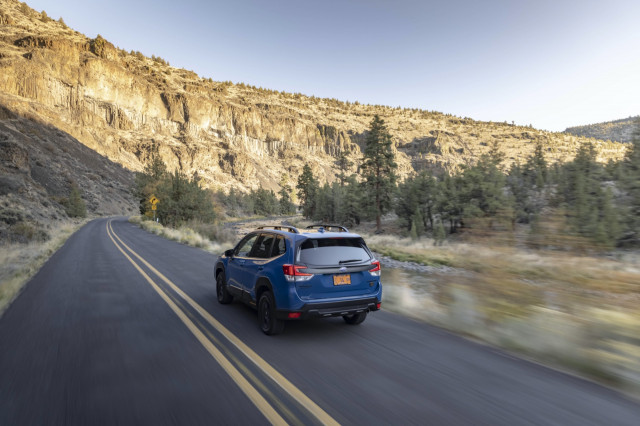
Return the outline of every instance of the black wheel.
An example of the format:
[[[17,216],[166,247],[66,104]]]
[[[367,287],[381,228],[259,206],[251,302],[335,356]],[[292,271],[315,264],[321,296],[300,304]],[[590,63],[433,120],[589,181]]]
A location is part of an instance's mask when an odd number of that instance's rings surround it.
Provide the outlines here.
[[[266,335],[275,335],[281,333],[284,328],[284,321],[276,318],[275,313],[275,304],[273,296],[270,291],[266,291],[260,296],[258,310],[259,321],[261,329]]]
[[[227,286],[225,280],[225,276],[223,272],[220,272],[217,276],[216,285],[217,299],[219,303],[224,304],[228,304],[233,301],[233,297],[228,291]]]
[[[367,312],[363,312],[350,315],[344,315],[343,318],[346,323],[352,325],[356,325],[361,323],[365,320],[367,316]]]

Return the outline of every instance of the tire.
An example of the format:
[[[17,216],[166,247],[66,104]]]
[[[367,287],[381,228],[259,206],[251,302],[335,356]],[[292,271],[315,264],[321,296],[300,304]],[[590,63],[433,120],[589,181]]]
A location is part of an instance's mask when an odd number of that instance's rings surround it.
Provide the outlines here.
[[[258,315],[260,328],[266,335],[276,335],[282,333],[284,326],[284,321],[276,318],[276,309],[274,298],[270,291],[265,291],[260,297],[258,307]]]
[[[365,320],[367,316],[367,312],[363,312],[350,315],[344,315],[343,318],[346,323],[351,325],[355,325],[360,324]]]
[[[221,272],[217,275],[216,284],[217,299],[220,304],[230,304],[233,300],[233,296],[229,293],[226,285],[224,272]]]

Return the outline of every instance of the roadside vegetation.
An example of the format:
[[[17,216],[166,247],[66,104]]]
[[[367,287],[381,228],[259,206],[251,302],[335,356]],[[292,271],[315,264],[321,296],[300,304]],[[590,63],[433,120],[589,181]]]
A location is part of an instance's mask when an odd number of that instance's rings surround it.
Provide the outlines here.
[[[56,252],[73,233],[85,224],[86,220],[66,221],[48,231],[46,241],[34,240],[28,243],[8,242],[0,245],[0,315],[17,296],[25,284],[40,268],[49,258],[52,254]]]
[[[385,305],[388,309],[408,315],[560,367],[565,368],[640,395],[640,315],[637,310],[640,299],[640,254],[636,251],[622,251],[605,256],[555,250],[519,248],[488,244],[485,237],[482,242],[461,242],[435,246],[432,239],[413,240],[409,237],[399,238],[388,235],[364,235],[373,251],[397,260],[429,266],[428,271],[418,268],[399,279],[392,271],[383,272],[383,281],[393,279],[393,284],[385,287]]]
[[[129,219],[130,222],[135,224],[147,231],[167,239],[195,247],[201,248],[214,254],[218,254],[227,249],[232,247],[231,242],[235,236],[228,233],[222,228],[215,225],[192,222],[190,225],[184,225],[178,228],[166,227],[156,221],[145,220],[140,216],[134,216]]]

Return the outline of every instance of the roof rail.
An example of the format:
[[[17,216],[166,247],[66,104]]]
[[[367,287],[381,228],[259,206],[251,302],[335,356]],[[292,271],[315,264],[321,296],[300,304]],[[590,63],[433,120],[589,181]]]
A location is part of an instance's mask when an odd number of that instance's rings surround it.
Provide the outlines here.
[[[264,229],[283,230],[293,233],[300,233],[297,228],[293,227],[294,226],[278,225],[268,225],[264,226],[260,226],[256,228],[260,230]]]
[[[310,225],[305,228],[306,229],[323,229],[327,231],[334,232],[349,232],[347,228],[343,226],[338,225],[324,224],[313,224],[315,225]]]

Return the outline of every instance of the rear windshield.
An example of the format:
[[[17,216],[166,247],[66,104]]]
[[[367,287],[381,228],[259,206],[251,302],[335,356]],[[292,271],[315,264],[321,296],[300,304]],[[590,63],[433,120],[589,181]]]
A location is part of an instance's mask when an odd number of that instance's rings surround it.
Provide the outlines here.
[[[369,260],[370,257],[363,239],[361,238],[327,238],[315,239],[311,238],[304,241],[301,245],[297,257],[297,261],[304,264],[321,266],[334,265],[342,265],[357,264]]]

